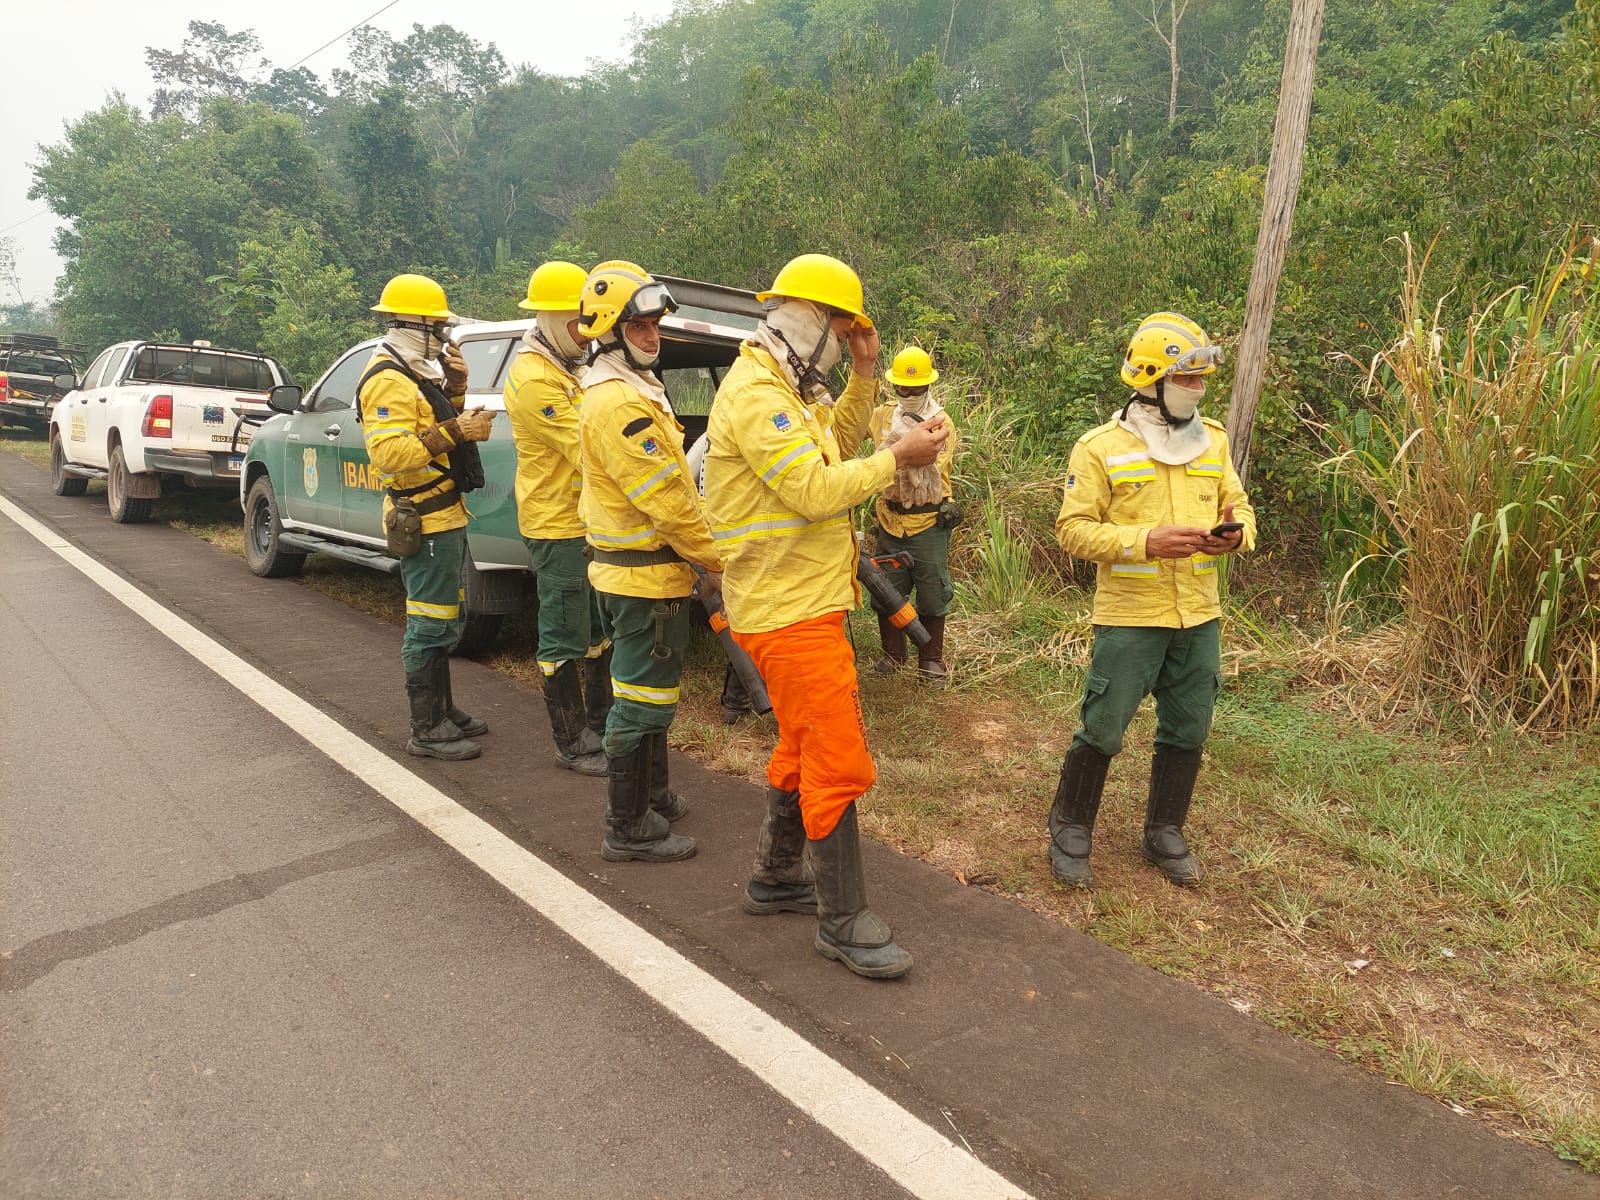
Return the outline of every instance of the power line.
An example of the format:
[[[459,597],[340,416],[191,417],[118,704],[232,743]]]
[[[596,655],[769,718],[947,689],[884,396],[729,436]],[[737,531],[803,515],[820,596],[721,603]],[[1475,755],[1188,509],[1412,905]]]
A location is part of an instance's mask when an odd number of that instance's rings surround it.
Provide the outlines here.
[[[50,212],[50,208],[43,208],[32,214],[0,230],[0,234],[3,234]]]
[[[321,52],[339,41],[397,4],[400,0],[391,0],[385,5],[306,55],[285,69],[291,71]]]

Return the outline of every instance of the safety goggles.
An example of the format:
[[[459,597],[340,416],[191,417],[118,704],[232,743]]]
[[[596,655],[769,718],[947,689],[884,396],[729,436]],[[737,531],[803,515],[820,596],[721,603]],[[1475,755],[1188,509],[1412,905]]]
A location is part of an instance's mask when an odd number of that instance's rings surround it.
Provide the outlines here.
[[[678,306],[667,287],[659,282],[652,282],[639,288],[630,299],[622,315],[623,321],[644,317],[662,316],[677,310]]]
[[[1210,373],[1221,363],[1221,349],[1214,345],[1205,345],[1191,348],[1180,355],[1168,369],[1168,375],[1194,375]]]

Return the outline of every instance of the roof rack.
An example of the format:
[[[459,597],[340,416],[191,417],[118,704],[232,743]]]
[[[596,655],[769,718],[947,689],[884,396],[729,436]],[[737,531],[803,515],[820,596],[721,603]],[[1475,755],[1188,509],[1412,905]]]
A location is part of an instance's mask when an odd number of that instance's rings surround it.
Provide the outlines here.
[[[0,335],[0,349],[41,350],[84,354],[85,346],[81,343],[61,341],[53,335],[10,333]]]

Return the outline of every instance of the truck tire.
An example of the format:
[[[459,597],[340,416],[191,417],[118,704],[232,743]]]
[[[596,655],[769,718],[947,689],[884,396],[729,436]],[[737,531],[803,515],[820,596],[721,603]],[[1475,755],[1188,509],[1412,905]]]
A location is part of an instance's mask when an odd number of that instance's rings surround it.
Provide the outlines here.
[[[67,474],[65,470],[66,456],[59,435],[52,433],[50,440],[51,475],[52,491],[59,496],[81,496],[85,494],[88,482],[86,478]]]
[[[257,576],[267,578],[282,578],[297,575],[304,569],[307,555],[302,552],[290,552],[281,547],[280,537],[282,528],[274,489],[268,475],[262,474],[254,483],[247,494],[243,523],[245,554],[249,568]]]
[[[515,606],[519,591],[512,591],[500,577],[521,574],[514,572],[484,572],[477,568],[469,549],[464,557],[462,575],[465,594],[461,636],[452,651],[454,656],[471,657],[487,653],[499,638],[506,613]],[[521,579],[510,581],[519,587]]]
[[[118,444],[110,450],[107,483],[108,508],[113,521],[124,524],[141,523],[149,519],[153,503],[151,499],[129,496],[129,475],[122,446]]]

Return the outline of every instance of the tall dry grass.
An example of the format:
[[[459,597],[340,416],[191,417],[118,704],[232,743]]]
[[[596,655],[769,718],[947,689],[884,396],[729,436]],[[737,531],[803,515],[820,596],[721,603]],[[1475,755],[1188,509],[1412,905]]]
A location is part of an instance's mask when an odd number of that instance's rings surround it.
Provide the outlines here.
[[[1425,254],[1419,262],[1408,240],[1403,334],[1372,363],[1368,385],[1380,398],[1360,423],[1327,430],[1338,452],[1328,466],[1373,502],[1373,529],[1356,531],[1375,554],[1393,559],[1400,617],[1357,642],[1328,639],[1320,648],[1375,681],[1394,711],[1424,712],[1455,705],[1477,722],[1553,731],[1593,728],[1600,719],[1600,305],[1599,240],[1590,237],[1555,260],[1539,285],[1508,290],[1454,328],[1445,327],[1440,303],[1429,309],[1424,298]]]

